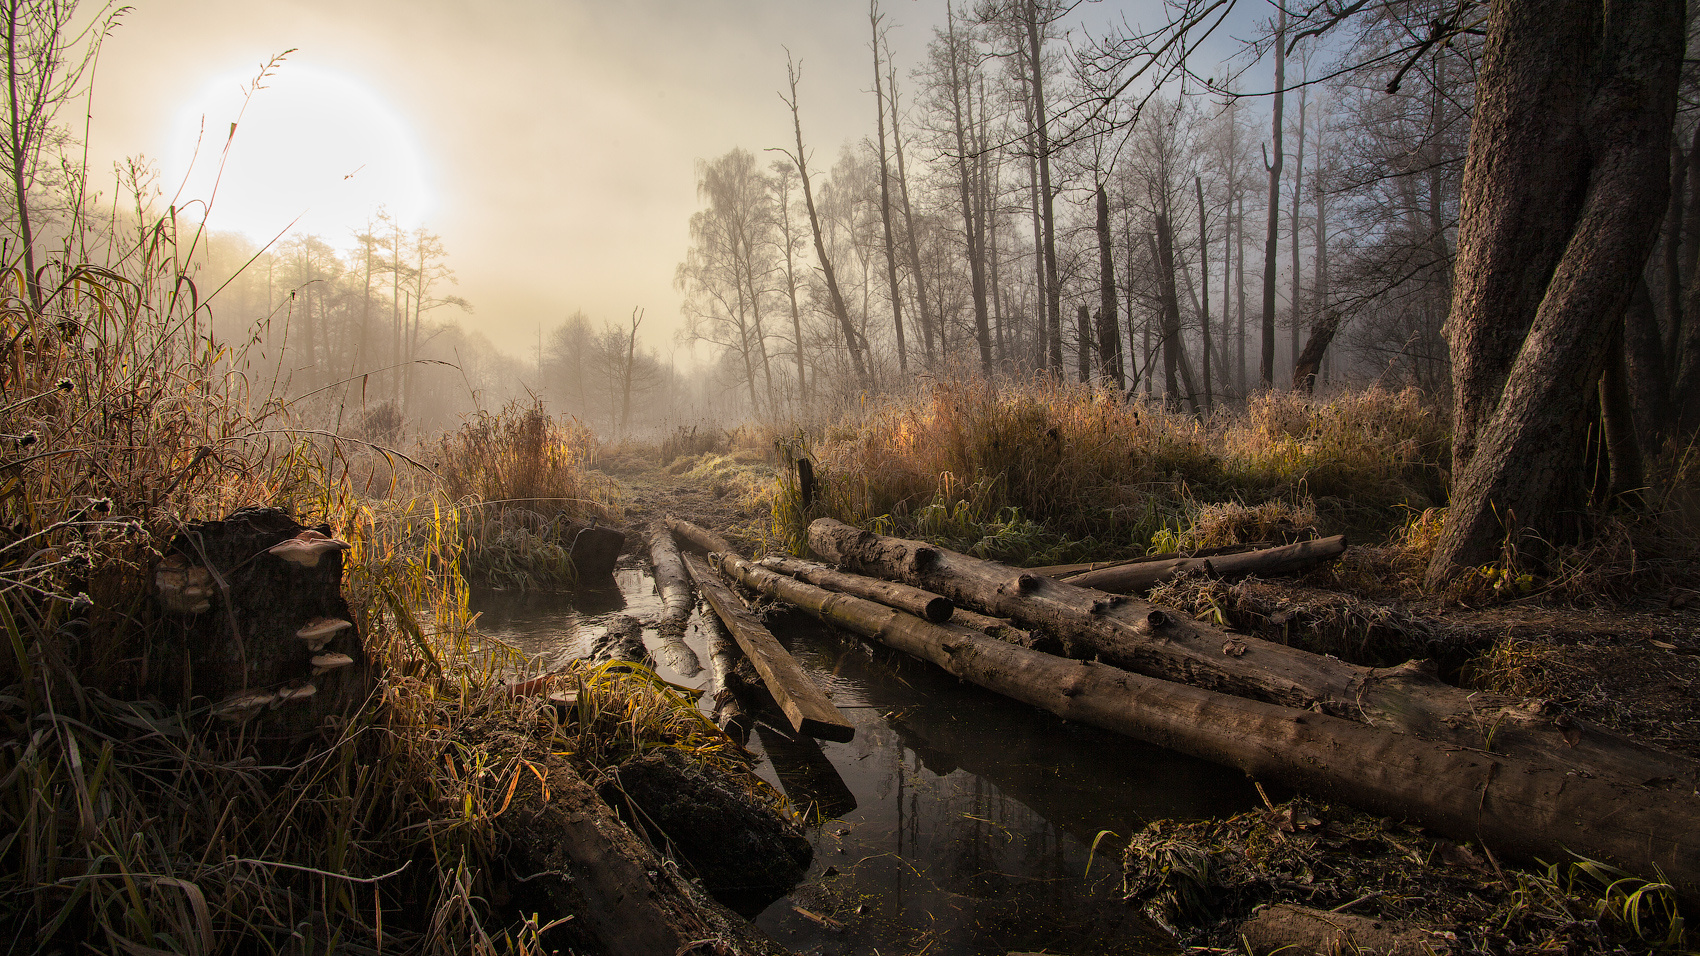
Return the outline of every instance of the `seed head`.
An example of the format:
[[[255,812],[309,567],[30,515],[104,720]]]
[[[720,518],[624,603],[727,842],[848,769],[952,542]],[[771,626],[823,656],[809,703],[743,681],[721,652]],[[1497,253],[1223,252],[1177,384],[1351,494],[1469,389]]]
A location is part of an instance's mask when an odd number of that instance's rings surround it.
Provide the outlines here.
[[[30,430],[25,432],[17,438],[17,444],[20,449],[31,447],[39,440],[39,432],[34,430]]]
[[[61,378],[56,382],[55,387],[60,391],[69,393],[75,389],[75,382],[69,378]]]

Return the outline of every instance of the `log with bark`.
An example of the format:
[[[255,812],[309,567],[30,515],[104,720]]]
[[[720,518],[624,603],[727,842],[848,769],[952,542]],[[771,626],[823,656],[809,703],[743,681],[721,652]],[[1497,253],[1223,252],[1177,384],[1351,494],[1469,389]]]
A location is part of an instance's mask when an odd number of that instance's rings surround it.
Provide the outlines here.
[[[687,558],[687,565],[698,588],[748,657],[794,730],[812,737],[843,742],[853,739],[855,729],[838,711],[758,618],[705,564]]]
[[[744,682],[737,669],[737,663],[742,656],[731,634],[716,615],[707,615],[701,629],[708,649],[714,690],[712,718],[724,732],[741,746],[746,745],[755,717],[742,704],[741,686]],[[686,555],[683,560],[688,566],[702,563],[702,559],[694,555]],[[692,568],[692,573],[712,574],[704,563],[699,572]]]
[[[1549,702],[1523,700],[1444,684],[1425,661],[1388,668],[1369,668],[1225,630],[1168,613],[1139,599],[1073,586],[1050,578],[913,541],[878,535],[823,517],[809,527],[812,550],[846,568],[908,583],[1056,635],[1116,667],[1225,693],[1323,713],[1474,749],[1510,755],[1548,766],[1565,766],[1579,775],[1604,775],[1672,792],[1691,793],[1700,785],[1700,763],[1580,721]]]
[[[1260,550],[1206,557],[1178,557],[1161,561],[1143,562],[1091,570],[1058,578],[1074,586],[1124,594],[1147,591],[1161,583],[1189,573],[1201,573],[1209,577],[1228,579],[1253,575],[1268,577],[1297,573],[1314,568],[1339,557],[1347,548],[1346,537],[1342,535]]]
[[[771,556],[761,560],[764,567],[830,590],[852,594],[914,614],[934,623],[943,623],[951,619],[954,606],[947,598],[900,583],[839,572],[819,564],[783,556]]]
[[[593,662],[599,664],[617,661],[625,661],[653,668],[653,663],[642,640],[642,624],[623,613],[608,616],[604,630],[593,639],[589,656]]]
[[[703,528],[691,522],[668,515],[663,519],[666,527],[671,531],[678,541],[704,553],[727,552],[735,551],[734,547],[720,534]]]
[[[1547,764],[1421,738],[1336,717],[1233,696],[1125,671],[1102,663],[1074,661],[1015,646],[957,625],[937,625],[870,601],[821,589],[731,556],[721,556],[720,567],[739,582],[797,606],[823,620],[937,664],[954,675],[1071,720],[1107,729],[1380,813],[1411,818],[1458,839],[1478,839],[1517,857],[1563,860],[1574,853],[1611,863],[1649,879],[1667,879],[1689,896],[1700,891],[1700,794],[1651,790],[1623,781],[1578,775],[1562,764]]]
[[[694,604],[688,573],[676,544],[662,522],[651,522],[649,548],[653,569],[655,587],[662,599],[663,607],[661,616],[656,625],[659,648],[658,655],[668,666],[685,678],[693,678],[702,672],[702,664],[695,652],[683,639]]]
[[[540,892],[556,912],[574,917],[567,927],[583,929],[612,956],[650,956],[654,954],[780,956],[787,952],[658,858],[623,825],[601,797],[565,762],[551,756],[538,763],[544,774],[518,772],[510,809],[497,820],[513,848],[516,871],[527,875],[526,888]]]

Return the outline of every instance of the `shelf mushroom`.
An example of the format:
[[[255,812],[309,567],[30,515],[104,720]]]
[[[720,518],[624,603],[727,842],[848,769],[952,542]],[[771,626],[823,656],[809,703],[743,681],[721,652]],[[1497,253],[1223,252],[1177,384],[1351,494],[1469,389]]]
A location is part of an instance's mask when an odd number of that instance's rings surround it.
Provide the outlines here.
[[[353,626],[351,622],[334,618],[318,617],[310,620],[296,632],[296,636],[307,644],[309,650],[316,652],[321,651],[336,634]]]
[[[329,552],[349,549],[351,546],[347,542],[327,536],[314,530],[308,529],[267,549],[269,553],[285,561],[304,567],[316,567],[323,555]]]

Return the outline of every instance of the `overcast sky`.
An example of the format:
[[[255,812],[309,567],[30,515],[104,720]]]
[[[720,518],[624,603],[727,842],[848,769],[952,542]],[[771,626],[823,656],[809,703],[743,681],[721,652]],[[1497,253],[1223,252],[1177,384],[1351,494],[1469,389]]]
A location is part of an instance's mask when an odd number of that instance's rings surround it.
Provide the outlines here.
[[[263,0],[138,0],[101,54],[90,155],[97,177],[116,158],[145,152],[166,170],[168,199],[181,179],[203,114],[209,127],[196,168],[212,169],[243,87],[273,55],[295,48],[244,114],[212,215],[212,225],[268,238],[303,211],[302,227],[345,249],[365,208],[377,200],[440,234],[474,314],[461,320],[513,353],[533,349],[537,333],[582,308],[599,324],[645,308],[647,341],[667,356],[681,321],[672,275],[686,248],[689,215],[697,208],[693,164],[740,145],[754,151],[791,142],[790,116],[776,94],[785,84],[785,46],[803,63],[803,123],[817,169],[828,169],[843,143],[869,135],[873,119],[866,5],[858,0]],[[922,56],[933,24],[943,21],[945,0],[883,0],[894,53],[904,75]],[[1162,15],[1157,0],[1109,0],[1088,10],[1095,20],[1122,14],[1148,22]],[[206,180],[194,180],[190,196],[204,199]]]

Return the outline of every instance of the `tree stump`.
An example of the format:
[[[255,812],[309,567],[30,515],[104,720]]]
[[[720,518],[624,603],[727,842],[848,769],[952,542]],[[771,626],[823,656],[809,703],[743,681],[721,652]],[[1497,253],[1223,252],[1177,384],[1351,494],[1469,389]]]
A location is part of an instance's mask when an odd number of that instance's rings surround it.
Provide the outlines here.
[[[155,572],[156,595],[168,621],[163,635],[148,651],[145,682],[161,700],[181,705],[211,705],[212,714],[265,740],[292,741],[318,732],[330,718],[347,716],[363,705],[373,686],[373,671],[341,589],[344,543],[332,536],[330,525],[305,528],[280,509],[252,507],[240,509],[221,521],[192,522],[174,538]]]

